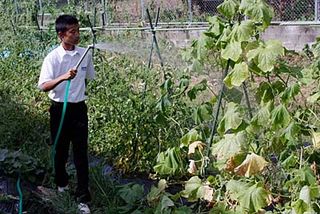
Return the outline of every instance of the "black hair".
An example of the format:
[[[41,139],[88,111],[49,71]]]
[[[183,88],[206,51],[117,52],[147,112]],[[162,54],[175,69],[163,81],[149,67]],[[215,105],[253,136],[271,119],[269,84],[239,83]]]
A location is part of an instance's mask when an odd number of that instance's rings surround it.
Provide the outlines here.
[[[64,32],[68,30],[67,26],[68,27],[70,25],[79,24],[78,19],[75,17],[71,15],[61,15],[56,19],[55,24],[55,28],[57,33],[62,32]]]

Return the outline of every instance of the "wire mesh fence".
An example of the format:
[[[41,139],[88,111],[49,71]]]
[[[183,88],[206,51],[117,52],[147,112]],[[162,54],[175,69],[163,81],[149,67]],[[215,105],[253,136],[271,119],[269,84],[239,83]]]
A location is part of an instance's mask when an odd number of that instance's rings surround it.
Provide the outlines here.
[[[313,21],[316,19],[317,15],[316,4],[317,6],[317,0],[268,0],[267,2],[273,7],[275,15],[273,19],[275,21]]]
[[[218,7],[224,0],[36,0],[36,8],[27,8],[26,5],[31,1],[21,0],[22,1],[13,0],[13,6],[12,11],[16,13],[26,14],[26,10],[31,10],[30,14],[35,10],[37,10],[39,14],[44,13],[52,13],[50,7],[55,6],[61,10],[66,7],[73,8],[76,13],[81,11],[95,18],[95,25],[111,25],[115,23],[136,23],[139,25],[149,22],[146,10],[150,11],[151,17],[155,17],[158,9],[160,7],[159,22],[162,23],[176,22],[181,23],[189,22],[187,23],[203,22],[207,20],[207,17],[218,14]],[[320,0],[266,0],[267,3],[272,6],[274,13],[273,21],[281,22],[284,21],[318,21],[320,6]]]
[[[156,11],[157,8],[161,8],[160,17],[161,22],[189,22],[206,21],[206,17],[218,14],[218,7],[224,0],[129,0],[123,0],[121,1],[108,1],[109,15],[111,22],[121,22],[125,21],[130,22],[138,22],[147,18],[145,11],[148,7],[150,11]],[[317,20],[320,0],[266,0],[266,2],[274,8],[274,16],[273,21],[313,21]]]

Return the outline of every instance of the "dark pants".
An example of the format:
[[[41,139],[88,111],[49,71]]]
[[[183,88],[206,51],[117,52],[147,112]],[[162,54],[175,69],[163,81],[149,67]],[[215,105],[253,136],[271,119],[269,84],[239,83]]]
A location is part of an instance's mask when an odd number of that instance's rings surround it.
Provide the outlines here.
[[[70,142],[72,142],[73,156],[77,174],[77,182],[76,197],[79,202],[87,202],[91,200],[91,197],[88,188],[88,151],[88,124],[87,107],[84,101],[79,103],[68,103],[65,116],[64,121],[57,145],[56,146],[56,150],[54,162],[55,166],[55,181],[57,186],[64,187],[68,184],[68,176],[65,167],[68,159]],[[57,133],[61,118],[63,106],[63,103],[52,102],[50,109],[50,115],[51,137],[52,141],[54,142]]]

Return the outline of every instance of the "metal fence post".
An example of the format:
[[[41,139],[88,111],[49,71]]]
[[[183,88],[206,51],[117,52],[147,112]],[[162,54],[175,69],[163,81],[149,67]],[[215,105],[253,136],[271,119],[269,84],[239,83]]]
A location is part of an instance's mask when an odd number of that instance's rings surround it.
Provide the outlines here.
[[[103,2],[103,6],[102,21],[102,25],[104,26],[108,24],[108,18],[107,7],[106,9],[108,1],[109,0],[103,0],[102,4]]]
[[[189,19],[189,23],[192,23],[193,18],[192,5],[192,0],[188,0],[188,7]]]
[[[141,21],[144,22],[145,20],[145,11],[144,0],[140,0],[141,4]]]
[[[318,12],[319,8],[319,0],[315,0],[315,21],[316,23],[319,19],[318,20],[319,12],[318,14],[319,10]]]

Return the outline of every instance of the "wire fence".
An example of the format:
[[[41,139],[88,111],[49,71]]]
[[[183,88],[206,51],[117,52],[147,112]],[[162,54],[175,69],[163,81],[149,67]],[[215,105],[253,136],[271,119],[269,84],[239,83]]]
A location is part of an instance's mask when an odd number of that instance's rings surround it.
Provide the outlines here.
[[[142,22],[148,19],[146,12],[147,8],[154,13],[160,8],[160,16],[159,18],[161,22],[201,22],[206,21],[206,18],[210,15],[216,15],[218,12],[218,7],[224,0],[80,0],[72,2],[83,6],[88,10],[95,10],[97,15],[103,15],[106,22],[109,23],[123,23]],[[275,15],[272,21],[318,21],[318,15],[320,0],[266,0],[267,3],[273,7]],[[71,0],[60,0],[59,4],[71,4]]]
[[[147,8],[150,11],[151,17],[155,17],[158,9],[160,7],[159,22],[162,23],[192,23],[205,22],[208,16],[216,15],[218,12],[218,7],[224,0],[37,0],[37,9],[40,14],[53,12],[49,8],[53,6],[61,9],[65,7],[73,7],[75,11],[82,11],[94,17],[96,25],[111,25],[117,23],[137,23],[142,25],[146,22],[149,23],[149,18],[146,12]],[[319,20],[320,0],[266,0],[267,3],[272,6],[275,14],[273,20],[275,22],[285,22],[290,21],[294,22],[309,21],[313,21],[315,22]],[[14,11],[24,13],[24,5],[29,1],[23,0],[11,0],[14,4]]]

